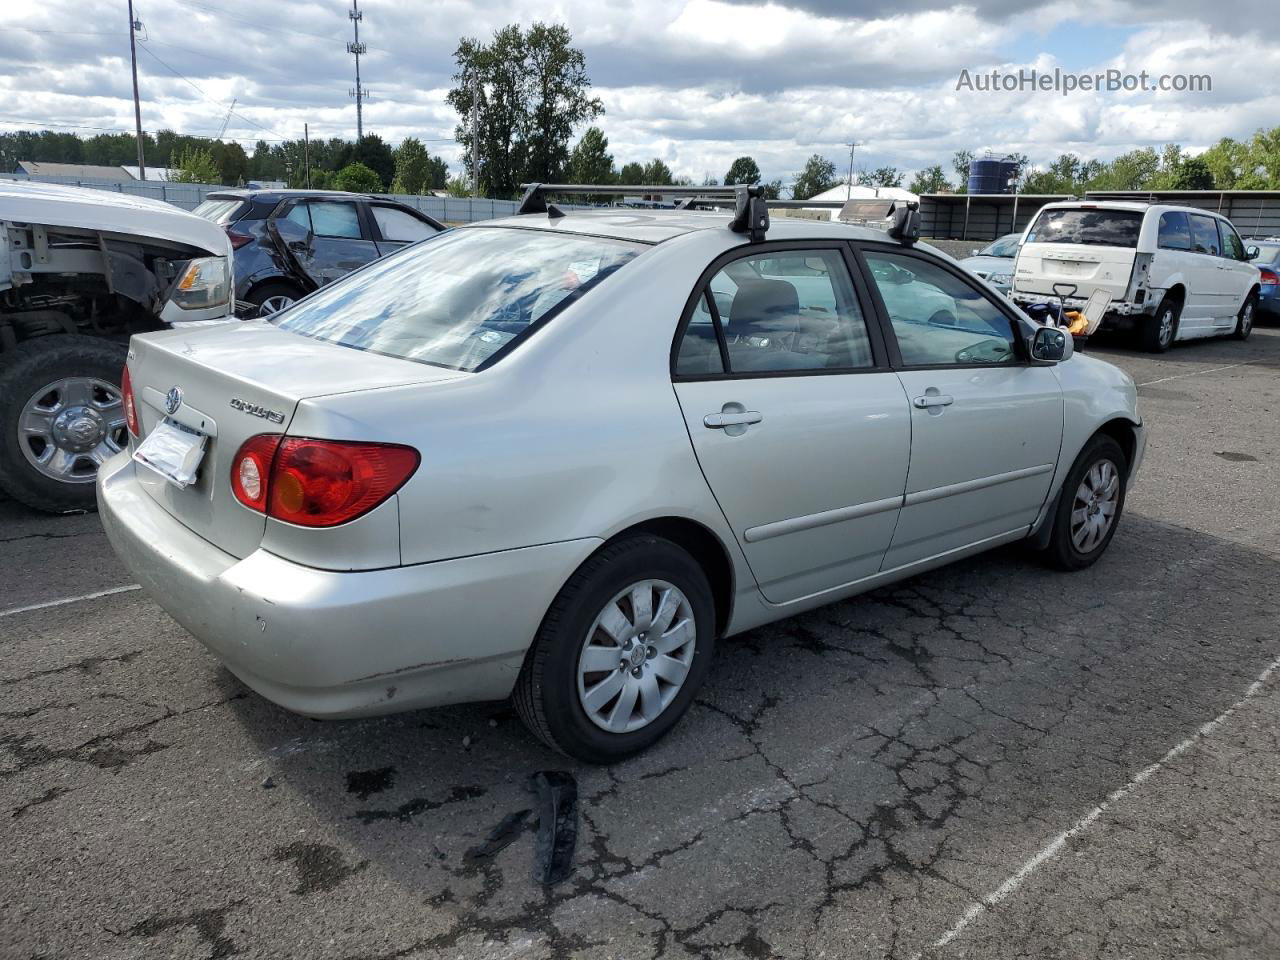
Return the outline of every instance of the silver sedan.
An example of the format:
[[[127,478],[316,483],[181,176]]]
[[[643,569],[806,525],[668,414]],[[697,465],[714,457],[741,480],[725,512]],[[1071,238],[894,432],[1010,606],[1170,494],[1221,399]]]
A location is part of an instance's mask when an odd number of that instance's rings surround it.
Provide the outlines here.
[[[1095,563],[1112,539],[1146,443],[1131,379],[1109,364],[1072,352],[1069,336],[1034,324],[939,251],[867,227],[776,217],[764,237],[715,212],[594,210],[556,210],[471,225],[405,249],[311,295],[272,319],[134,336],[123,384],[130,445],[100,471],[97,495],[113,547],[152,596],[252,689],[288,709],[316,717],[352,717],[509,696],[537,736],[576,759],[609,763],[650,746],[682,717],[711,666],[714,641],[1013,541],[1026,541],[1061,569]]]

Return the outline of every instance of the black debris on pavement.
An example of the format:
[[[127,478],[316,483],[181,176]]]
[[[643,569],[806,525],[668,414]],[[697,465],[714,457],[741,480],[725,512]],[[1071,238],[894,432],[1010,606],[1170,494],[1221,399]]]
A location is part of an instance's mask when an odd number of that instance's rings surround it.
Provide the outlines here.
[[[532,810],[523,809],[507,815],[492,829],[484,842],[468,849],[463,856],[466,861],[473,861],[491,858],[514,841],[523,831]]]
[[[346,785],[348,793],[355,794],[362,800],[366,799],[371,795],[385,791],[394,785],[396,770],[393,766],[364,771],[351,771],[346,774]]]
[[[578,828],[577,782],[573,775],[563,771],[542,771],[533,775],[530,782],[538,797],[539,826],[535,842],[533,877],[535,881],[547,885],[557,884],[572,875]]]

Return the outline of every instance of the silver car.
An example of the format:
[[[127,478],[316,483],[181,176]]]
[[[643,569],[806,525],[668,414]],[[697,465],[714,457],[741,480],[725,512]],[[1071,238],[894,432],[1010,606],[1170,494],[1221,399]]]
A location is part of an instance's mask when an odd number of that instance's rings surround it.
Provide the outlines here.
[[[778,217],[767,230],[715,212],[554,209],[471,225],[404,249],[322,289],[268,321],[159,332],[133,337],[125,380],[130,446],[99,472],[101,518],[118,555],[151,595],[251,688],[288,709],[316,717],[354,717],[506,696],[545,743],[585,762],[612,762],[650,746],[681,718],[709,670],[716,640],[1014,541],[1027,541],[1062,569],[1094,563],[1112,538],[1146,441],[1131,379],[1103,361],[1075,354],[1061,330],[1037,326],[936,250],[871,228]],[[940,295],[955,314],[935,323]]]
[[[975,250],[971,256],[959,261],[962,266],[985,280],[1001,293],[1007,294],[1011,288],[1015,264],[1022,233],[1013,233],[1001,236],[981,250]]]

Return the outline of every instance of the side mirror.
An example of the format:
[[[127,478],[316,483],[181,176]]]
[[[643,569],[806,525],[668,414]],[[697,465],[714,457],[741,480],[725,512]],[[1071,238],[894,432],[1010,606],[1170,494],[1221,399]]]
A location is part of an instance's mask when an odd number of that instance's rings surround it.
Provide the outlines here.
[[[1255,245],[1251,245],[1246,250],[1246,259],[1250,261],[1258,259],[1260,255],[1260,248]]]
[[[1065,359],[1069,354],[1067,331],[1060,328],[1045,326],[1037,328],[1031,339],[1030,346],[1030,352],[1034,361],[1047,364],[1057,363]]]

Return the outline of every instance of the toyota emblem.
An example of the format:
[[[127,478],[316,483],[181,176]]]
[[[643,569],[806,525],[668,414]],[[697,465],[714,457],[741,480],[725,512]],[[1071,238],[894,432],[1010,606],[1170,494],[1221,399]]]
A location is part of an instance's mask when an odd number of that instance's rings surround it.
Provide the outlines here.
[[[181,388],[175,385],[167,393],[165,397],[165,408],[168,414],[172,415],[181,407],[183,400],[183,394]]]

